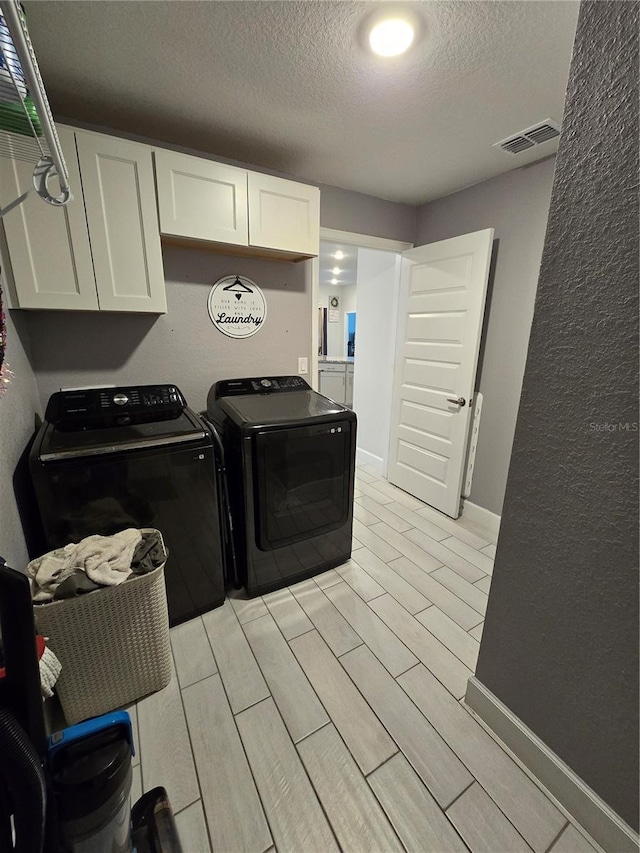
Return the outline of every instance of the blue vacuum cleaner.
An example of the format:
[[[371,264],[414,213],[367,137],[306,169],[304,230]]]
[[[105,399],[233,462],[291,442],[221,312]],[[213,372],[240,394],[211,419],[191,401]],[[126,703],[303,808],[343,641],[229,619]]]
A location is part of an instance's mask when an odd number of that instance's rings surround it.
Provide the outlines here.
[[[0,558],[0,618],[5,674],[0,680],[0,851],[23,853],[183,853],[166,791],[160,787],[147,792],[130,808],[131,762],[134,749],[130,717],[126,711],[115,711],[47,735],[43,709],[30,587],[26,576],[10,568]]]

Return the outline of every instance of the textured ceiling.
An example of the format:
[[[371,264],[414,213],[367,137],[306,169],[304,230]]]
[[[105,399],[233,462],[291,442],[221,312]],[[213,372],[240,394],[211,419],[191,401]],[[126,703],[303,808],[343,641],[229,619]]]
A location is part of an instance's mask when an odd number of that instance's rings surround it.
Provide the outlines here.
[[[418,43],[403,57],[381,60],[362,47],[362,27],[380,4],[304,0],[244,2],[191,2],[29,0],[25,4],[31,35],[55,114],[150,137],[360,192],[415,204],[438,197],[548,155],[555,149],[552,142],[514,157],[491,147],[492,143],[546,118],[561,119],[578,4],[569,0],[490,0],[442,0],[406,3],[423,24]]]

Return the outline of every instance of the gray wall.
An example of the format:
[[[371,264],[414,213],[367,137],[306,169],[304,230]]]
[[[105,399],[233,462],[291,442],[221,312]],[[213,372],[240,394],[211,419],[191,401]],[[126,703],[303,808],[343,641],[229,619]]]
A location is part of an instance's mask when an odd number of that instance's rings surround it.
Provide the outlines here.
[[[112,383],[121,384],[141,384],[168,381],[178,384],[192,408],[203,410],[210,385],[218,379],[261,374],[297,373],[297,356],[310,356],[311,295],[310,297],[310,263],[286,263],[225,256],[207,252],[166,247],[163,251],[167,289],[168,313],[161,316],[103,313],[50,312],[44,311],[24,312],[32,353],[32,361],[43,406],[51,393],[61,387]],[[230,339],[214,328],[208,316],[207,299],[212,283],[226,274],[244,274],[263,288],[267,302],[267,317],[261,330],[246,340]]]
[[[493,273],[488,297],[483,344],[481,348],[477,386],[483,395],[483,408],[472,490],[469,500],[497,514],[501,514],[520,395],[553,179],[554,159],[548,159],[497,177],[421,207],[418,213],[416,246],[491,227],[495,229]]]
[[[36,381],[21,339],[25,337],[22,327],[24,318],[20,312],[7,313],[7,363],[14,375],[4,395],[0,398],[0,553],[15,569],[24,569],[28,560],[24,536],[14,492],[14,472],[32,434],[34,426],[34,414],[40,410]],[[17,482],[18,494],[22,490],[25,482]],[[15,330],[17,324],[23,333],[20,337]]]
[[[418,208],[327,185],[320,184],[321,194],[321,204],[320,223],[322,227],[408,242],[414,241]]]
[[[527,362],[490,597],[476,675],[630,825],[638,829],[638,435],[616,426],[638,421],[638,220],[637,197],[638,153],[638,3],[586,2],[581,7]]]

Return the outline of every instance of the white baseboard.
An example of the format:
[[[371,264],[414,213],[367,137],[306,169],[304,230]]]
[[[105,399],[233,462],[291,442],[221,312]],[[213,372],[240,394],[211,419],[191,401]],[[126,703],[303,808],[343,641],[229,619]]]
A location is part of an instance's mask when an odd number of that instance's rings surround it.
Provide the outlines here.
[[[382,458],[358,447],[356,449],[356,465],[362,465],[367,464],[372,466],[382,474],[385,478],[387,473],[386,461]]]
[[[473,503],[466,499],[463,499],[462,517],[468,521],[488,531],[497,539],[499,532],[501,520],[500,516],[480,506]]]
[[[465,703],[497,737],[526,769],[539,781],[558,802],[592,837],[604,850],[619,853],[638,853],[639,837],[597,794],[506,706],[474,676],[468,682]]]

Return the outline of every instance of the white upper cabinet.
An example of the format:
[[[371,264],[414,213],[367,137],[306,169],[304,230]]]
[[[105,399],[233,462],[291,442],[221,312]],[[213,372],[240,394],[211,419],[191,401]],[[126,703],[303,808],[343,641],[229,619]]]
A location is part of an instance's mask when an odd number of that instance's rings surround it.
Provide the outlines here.
[[[97,310],[98,302],[82,192],[74,134],[70,128],[59,127],[58,132],[69,173],[69,177],[74,199],[62,208],[52,206],[44,202],[33,192],[19,205],[5,215],[2,221],[15,289],[14,299],[15,307],[37,309]],[[33,163],[0,157],[0,208],[10,203],[32,185]]]
[[[200,158],[156,148],[155,155],[160,230],[163,236],[172,236],[236,246],[249,247],[248,254],[257,254],[251,249],[264,250],[265,255],[278,253],[300,258],[318,255],[319,248],[319,190],[315,187],[276,177],[253,172]]]
[[[165,285],[157,213],[151,148],[145,145],[90,132],[76,131],[76,137],[88,227],[93,259],[100,310],[166,313]]]
[[[157,148],[154,153],[156,169],[156,180],[161,234],[243,246],[248,246],[247,173],[245,170],[204,159]]]
[[[167,310],[160,235],[206,242],[213,245],[235,247],[235,254],[295,260],[318,256],[320,191],[312,186],[89,131],[62,126],[57,127],[69,172],[73,200],[64,207],[49,206],[34,193],[3,217],[0,227],[6,238],[0,249],[12,273],[9,277],[11,306],[18,308],[163,313]],[[33,163],[5,157],[0,158],[0,207],[5,207],[32,186]]]
[[[33,193],[21,204],[4,216],[2,221],[13,284],[12,303],[14,307],[33,309],[92,310],[162,313],[166,311],[165,287],[155,194],[151,147],[99,134],[59,126],[58,131],[69,172],[73,200],[63,207],[50,206]],[[32,185],[33,163],[0,157],[0,206],[9,203]]]
[[[319,252],[319,236],[320,192],[318,188],[272,176],[249,171],[248,179],[249,195],[249,244],[253,246],[293,253],[302,256],[317,256]]]

